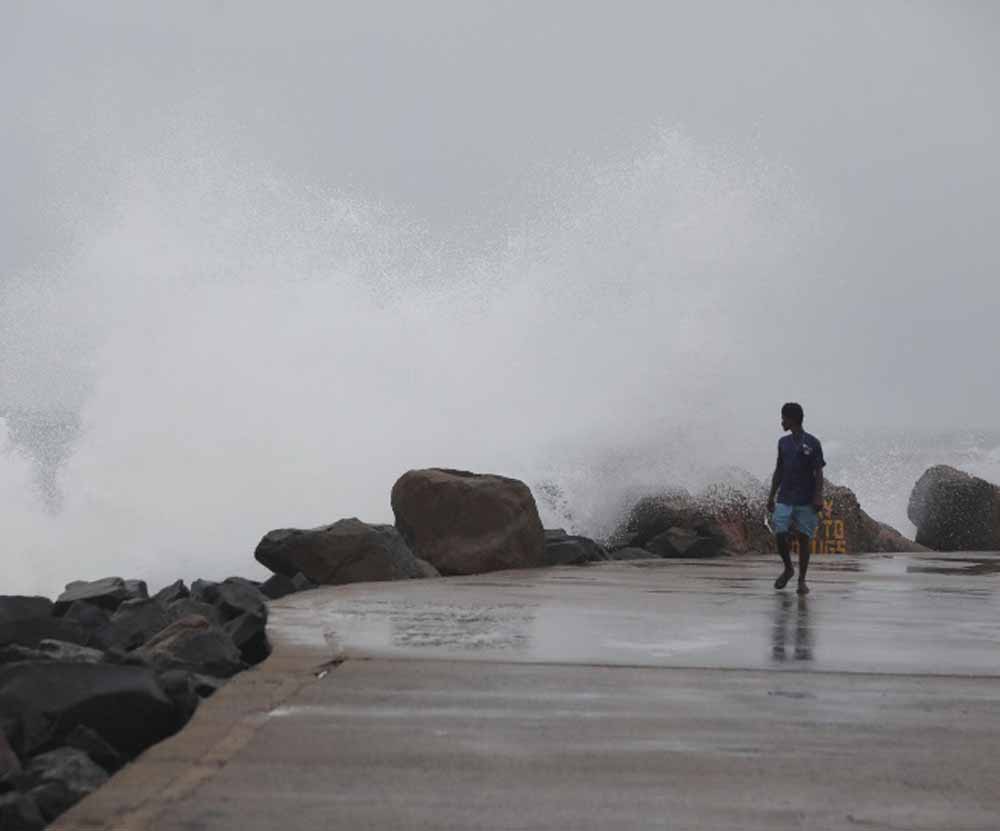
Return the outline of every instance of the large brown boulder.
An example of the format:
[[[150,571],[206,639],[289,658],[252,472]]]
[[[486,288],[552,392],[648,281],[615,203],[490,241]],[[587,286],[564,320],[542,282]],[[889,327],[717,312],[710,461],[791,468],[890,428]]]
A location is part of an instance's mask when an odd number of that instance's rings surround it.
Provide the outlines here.
[[[445,575],[475,574],[497,570],[543,566],[546,562],[544,532],[535,501],[529,488],[521,481],[500,476],[445,469],[425,469],[408,471],[393,486],[391,498],[397,528],[418,557],[429,562]]]
[[[818,553],[849,553],[910,552],[924,550],[924,547],[907,538],[894,528],[873,518],[862,509],[856,496],[850,489],[827,481],[824,487],[824,498],[825,506],[813,544],[814,551]]]
[[[360,582],[393,580],[437,576],[434,571],[418,561],[396,528],[390,525],[371,525],[351,517],[323,527],[308,530],[284,529],[268,532],[258,545],[254,555],[257,561],[274,572],[291,578],[300,573],[315,583],[333,585]]]
[[[971,551],[1000,551],[1000,488],[990,482],[945,465],[938,465],[928,469],[914,485],[908,505],[908,516],[917,528],[916,541],[936,550]]]

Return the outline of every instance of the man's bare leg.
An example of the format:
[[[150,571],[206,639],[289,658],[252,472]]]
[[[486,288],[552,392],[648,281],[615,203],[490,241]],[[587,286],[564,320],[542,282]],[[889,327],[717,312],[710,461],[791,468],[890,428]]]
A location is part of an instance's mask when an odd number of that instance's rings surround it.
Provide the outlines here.
[[[776,589],[783,589],[794,574],[794,570],[789,552],[788,533],[778,533],[776,538],[778,553],[781,558],[784,565],[784,571],[776,580],[774,585]]]
[[[806,582],[806,576],[810,558],[810,550],[811,538],[803,534],[798,534],[799,552],[799,568],[798,593],[802,595],[810,593]]]

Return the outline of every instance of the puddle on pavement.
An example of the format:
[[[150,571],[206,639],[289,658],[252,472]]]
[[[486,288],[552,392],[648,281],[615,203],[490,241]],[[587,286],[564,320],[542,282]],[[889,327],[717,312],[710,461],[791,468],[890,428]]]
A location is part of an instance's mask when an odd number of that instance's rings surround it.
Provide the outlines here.
[[[949,565],[933,566],[911,566],[907,567],[907,573],[980,576],[991,575],[1000,573],[1000,558],[951,557],[946,559],[932,560],[932,562],[946,563]],[[953,565],[957,563],[964,563],[964,566]]]

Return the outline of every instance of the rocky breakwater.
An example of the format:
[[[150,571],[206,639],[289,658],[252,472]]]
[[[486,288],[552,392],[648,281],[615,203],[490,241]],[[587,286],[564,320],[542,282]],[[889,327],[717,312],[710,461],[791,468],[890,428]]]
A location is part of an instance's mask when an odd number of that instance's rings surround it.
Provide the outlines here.
[[[645,556],[668,558],[703,558],[775,551],[775,540],[765,522],[767,489],[763,482],[744,472],[738,473],[695,494],[678,487],[635,498],[606,543],[610,557],[622,559]],[[923,548],[890,526],[874,519],[863,510],[855,494],[848,488],[827,482],[824,489],[824,507],[818,532],[812,543],[814,552],[836,554],[915,551]]]
[[[934,550],[951,551],[1000,551],[1000,487],[990,482],[945,465],[938,465],[928,469],[915,484],[908,503],[908,516],[917,529],[916,541]]]
[[[189,587],[179,580],[150,597],[145,582],[114,577],[71,583],[54,602],[45,597],[0,596],[0,827],[6,831],[41,828],[108,779],[110,775],[149,746],[178,731],[193,714],[200,700],[214,693],[228,677],[264,659],[269,651],[266,636],[267,600],[313,585],[299,575],[292,578],[275,578],[262,585],[236,576],[220,582],[197,580]]]

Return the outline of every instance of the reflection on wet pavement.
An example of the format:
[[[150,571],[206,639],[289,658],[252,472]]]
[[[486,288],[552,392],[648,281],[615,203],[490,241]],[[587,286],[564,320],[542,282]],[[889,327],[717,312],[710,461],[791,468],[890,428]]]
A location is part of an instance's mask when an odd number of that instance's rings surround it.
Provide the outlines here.
[[[772,656],[775,661],[782,662],[788,660],[811,661],[813,657],[813,631],[810,627],[808,601],[808,597],[793,595],[788,592],[778,592],[776,596],[776,609],[772,634]],[[794,643],[790,655],[788,647],[788,637],[790,627],[793,632]]]
[[[1000,601],[995,590],[1000,584],[1000,554],[927,554],[815,557],[810,572],[812,595],[800,599],[791,591],[775,592],[772,585],[780,565],[775,557],[748,557],[709,561],[659,560],[500,573],[477,577],[349,585],[304,593],[276,604],[276,621],[309,639],[320,628],[330,649],[339,656],[439,657],[549,663],[859,672],[1000,675]]]

